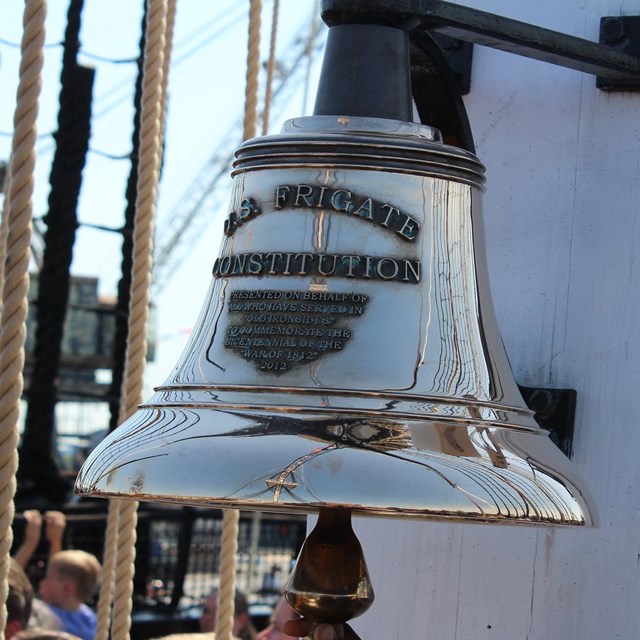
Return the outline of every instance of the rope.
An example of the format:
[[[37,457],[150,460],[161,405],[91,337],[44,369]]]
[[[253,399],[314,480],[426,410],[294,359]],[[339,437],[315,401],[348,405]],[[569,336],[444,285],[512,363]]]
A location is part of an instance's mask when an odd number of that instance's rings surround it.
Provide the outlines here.
[[[263,114],[262,135],[266,135],[268,131],[271,103],[272,101],[272,87],[276,56],[276,44],[277,30],[279,11],[279,0],[274,0],[271,31],[269,56],[267,66],[267,73],[265,93]]]
[[[107,640],[109,633],[109,627],[111,616],[111,611],[114,595],[116,564],[117,536],[119,520],[120,506],[118,500],[110,500],[106,534],[99,594],[95,640]]]
[[[133,105],[135,110],[132,136],[131,167],[126,188],[126,199],[127,203],[124,220],[121,271],[122,275],[118,285],[118,289],[113,346],[113,377],[109,393],[112,397],[110,404],[110,431],[118,426],[121,414],[122,388],[126,351],[126,339],[129,328],[127,315],[130,303],[130,297],[133,245],[133,231],[135,219],[135,203],[137,191],[137,167],[139,156],[141,111],[143,76],[143,62],[145,49],[147,17],[148,11],[145,5],[141,27],[140,52]],[[116,572],[116,560],[118,540],[120,504],[119,500],[110,500],[108,520],[105,542],[100,600],[98,609],[97,632],[96,640],[107,640],[115,588]]]
[[[218,592],[218,596],[215,634],[216,640],[231,640],[233,636],[234,608],[237,543],[239,528],[239,510],[224,510],[221,550],[220,581]],[[243,140],[254,137],[256,133],[258,90],[260,27],[261,0],[251,0],[249,20],[249,27],[244,119],[243,128]]]
[[[249,36],[247,61],[244,120],[243,125],[243,141],[256,136],[256,131],[258,94],[258,77],[260,66],[259,52],[260,34],[260,16],[262,5],[262,0],[251,0],[250,4],[249,25]]]
[[[152,257],[153,224],[156,204],[161,152],[161,135],[166,91],[163,79],[167,26],[167,0],[149,0],[145,41],[138,182],[129,322],[129,336],[126,355],[120,415],[120,423],[132,415],[143,399],[143,377],[147,351],[146,328],[149,310],[149,297]],[[137,515],[138,502],[117,501],[118,520],[117,531],[114,601],[111,636],[115,640],[128,640],[131,620]]]
[[[164,130],[166,118],[168,97],[168,83],[169,71],[171,63],[171,54],[173,47],[173,40],[177,0],[168,0],[167,10],[164,55],[162,89],[161,106],[161,122],[160,143],[162,150],[164,146],[164,138],[165,132]]]
[[[149,0],[149,9],[144,61],[139,164],[138,169],[138,191],[136,201],[136,219],[134,235],[134,248],[131,291],[130,328],[126,359],[127,363],[123,386],[123,399],[121,413],[121,422],[131,416],[143,399],[143,376],[146,359],[146,328],[149,309],[149,285],[152,261],[153,224],[156,204],[160,151],[160,138],[162,109],[161,105],[167,0]]]
[[[118,501],[116,505],[118,509],[118,518],[115,574],[114,599],[111,630],[111,639],[116,640],[128,640],[130,635],[133,587],[134,566],[136,554],[136,533],[138,501]]]
[[[223,529],[221,545],[220,568],[220,581],[218,593],[215,634],[215,640],[232,640],[233,636],[236,563],[236,557],[238,545],[239,519],[239,510],[230,509],[223,512]]]
[[[120,275],[117,287],[117,296],[115,309],[113,347],[113,372],[108,394],[110,398],[110,411],[109,432],[119,427],[121,398],[123,384],[127,343],[129,327],[128,318],[131,296],[131,287],[133,252],[133,240],[135,220],[138,176],[137,169],[139,160],[144,59],[148,8],[145,1],[141,24],[141,35],[139,43],[139,52],[133,102],[134,111],[131,144],[131,165],[125,189],[126,202],[122,232],[121,262]]]
[[[163,74],[167,8],[167,0],[149,0],[144,60],[140,145],[140,155],[138,167],[138,191],[136,201],[136,220],[135,224],[129,328],[121,408],[121,422],[133,414],[142,401],[143,379],[147,348],[146,331],[149,308],[149,297],[152,256],[153,225],[157,195],[161,149],[161,136],[163,109]],[[137,514],[138,502],[122,502],[119,515],[115,596],[112,627],[112,640],[128,639],[131,619]]]
[[[18,421],[20,402],[23,387],[22,370],[24,362],[24,345],[26,333],[27,295],[29,284],[28,270],[30,258],[33,182],[35,163],[36,123],[41,85],[41,73],[44,60],[44,51],[46,6],[43,0],[26,0],[23,21],[22,50],[16,108],[14,116],[14,132],[11,156],[7,233],[2,297],[4,304],[0,329],[0,629],[4,630],[7,618],[6,603],[8,587],[9,554],[13,537],[11,527],[14,514],[13,499],[16,487],[15,475],[17,468]]]

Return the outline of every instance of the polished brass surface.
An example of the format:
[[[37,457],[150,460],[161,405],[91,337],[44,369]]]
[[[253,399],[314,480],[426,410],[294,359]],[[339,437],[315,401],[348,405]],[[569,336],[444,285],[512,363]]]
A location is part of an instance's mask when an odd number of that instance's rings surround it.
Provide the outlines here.
[[[585,493],[570,464],[533,419],[518,390],[499,335],[488,286],[481,212],[482,166],[475,155],[443,144],[431,127],[385,120],[324,116],[291,120],[280,135],[249,140],[238,151],[234,174],[234,190],[221,254],[214,262],[210,288],[192,338],[173,373],[140,410],[97,447],[79,473],[76,490],[82,494],[226,507],[310,512],[341,505],[357,514],[495,522],[590,525],[592,516]]]
[[[312,622],[338,624],[343,623],[364,613],[373,603],[374,594],[361,546],[351,527],[351,515],[348,509],[320,509],[317,525],[306,540],[299,555],[298,560],[285,588],[286,599],[299,614]]]

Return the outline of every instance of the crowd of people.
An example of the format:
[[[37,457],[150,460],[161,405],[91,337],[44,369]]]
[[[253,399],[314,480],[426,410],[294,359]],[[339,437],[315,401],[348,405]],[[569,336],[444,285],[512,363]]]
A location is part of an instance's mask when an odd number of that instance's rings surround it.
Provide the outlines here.
[[[95,556],[83,550],[63,550],[63,538],[66,522],[63,513],[56,511],[45,512],[44,518],[38,511],[33,510],[24,512],[25,528],[22,542],[10,560],[9,587],[5,633],[6,640],[30,638],[58,638],[62,640],[95,640],[96,614],[86,603],[94,594],[97,588],[101,569],[100,563]],[[39,545],[44,523],[45,537],[50,545],[45,577],[40,581],[37,597],[25,570]]]
[[[63,513],[55,511],[46,512],[44,517],[37,511],[24,511],[25,529],[21,544],[10,559],[5,634],[6,640],[95,640],[96,614],[87,603],[97,591],[101,568],[97,557],[83,550],[63,550],[63,539],[66,522]],[[288,640],[313,634],[314,640],[360,640],[348,625],[315,625],[299,617],[281,594],[278,600],[268,627],[257,634],[249,614],[249,601],[242,592],[236,591],[234,602],[234,617],[233,636],[239,640]],[[166,640],[197,640],[198,636],[209,639],[215,629],[218,604],[218,592],[214,588],[204,600],[199,634],[182,634],[167,636]],[[43,529],[49,546],[49,553],[45,577],[40,582],[37,596],[25,570],[39,545]]]

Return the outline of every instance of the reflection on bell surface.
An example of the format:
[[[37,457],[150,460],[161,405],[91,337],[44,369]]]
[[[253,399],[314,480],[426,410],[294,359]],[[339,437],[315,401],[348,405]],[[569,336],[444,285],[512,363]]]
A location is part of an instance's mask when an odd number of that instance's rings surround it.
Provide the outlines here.
[[[484,168],[474,154],[443,143],[434,128],[387,117],[317,115],[288,121],[280,134],[249,140],[238,151],[234,171],[234,187],[221,255],[213,262],[212,279],[197,326],[175,370],[144,406],[97,447],[81,470],[75,490],[82,494],[248,509],[310,512],[333,506],[345,507],[356,514],[497,522],[589,525],[592,519],[583,490],[568,461],[534,421],[519,392],[507,360],[496,323],[487,280],[481,209]]]
[[[319,511],[318,523],[305,541],[285,589],[285,595],[292,608],[308,620],[318,623],[340,624],[360,615],[369,609],[374,599],[374,593],[361,546],[351,526],[351,516],[349,510],[342,508],[324,508]]]

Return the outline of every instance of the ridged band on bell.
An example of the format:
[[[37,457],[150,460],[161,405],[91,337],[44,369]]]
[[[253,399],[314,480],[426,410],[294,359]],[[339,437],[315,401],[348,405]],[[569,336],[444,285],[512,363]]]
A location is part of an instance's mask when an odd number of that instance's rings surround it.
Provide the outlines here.
[[[344,506],[358,514],[521,523],[590,524],[592,519],[585,495],[566,458],[535,423],[518,390],[497,329],[487,281],[481,213],[482,165],[473,154],[442,144],[435,130],[421,125],[370,118],[318,116],[289,121],[280,135],[249,140],[237,152],[231,208],[224,224],[225,241],[220,256],[213,263],[212,280],[197,326],[174,372],[147,403],[93,451],[77,479],[78,493],[249,509],[314,511],[322,507]]]

